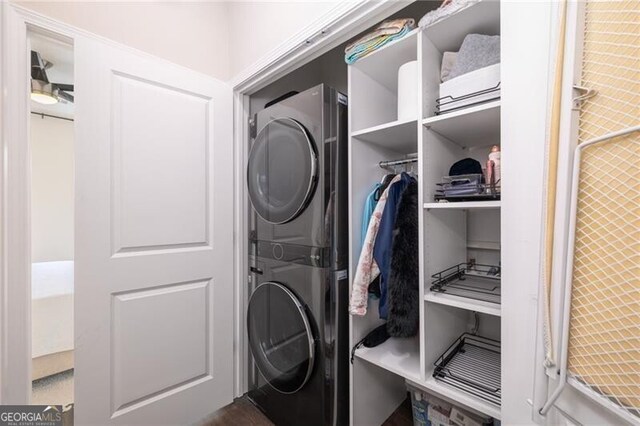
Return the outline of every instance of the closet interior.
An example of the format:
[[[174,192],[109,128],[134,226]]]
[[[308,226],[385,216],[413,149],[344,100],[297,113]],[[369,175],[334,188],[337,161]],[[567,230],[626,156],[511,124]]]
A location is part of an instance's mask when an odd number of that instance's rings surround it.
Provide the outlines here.
[[[463,159],[476,159],[484,168],[494,145],[503,149],[508,142],[500,140],[499,65],[472,73],[480,90],[461,92],[452,79],[445,97],[441,77],[443,53],[458,51],[468,34],[500,35],[500,2],[482,0],[423,29],[418,27],[406,35],[348,66],[344,62],[344,44],[335,48],[252,95],[250,104],[251,116],[269,101],[292,90],[300,91],[319,83],[326,83],[347,94],[349,105],[349,226],[350,286],[358,264],[363,236],[363,208],[373,186],[389,173],[410,172],[417,179],[419,191],[419,248],[416,254],[419,265],[419,334],[410,338],[392,338],[373,348],[359,347],[353,353],[350,375],[350,423],[355,425],[383,423],[406,398],[408,387],[462,409],[478,418],[499,420],[501,416],[501,306],[500,302],[501,234],[501,207],[499,181],[485,170],[476,178],[465,175],[449,177],[451,166]],[[353,347],[385,320],[379,319],[377,301],[370,297],[366,316],[350,316],[349,346]],[[438,2],[415,2],[392,16],[418,20],[427,12],[440,6]],[[417,61],[417,77],[412,88],[399,87],[399,69],[410,61]],[[414,107],[398,109],[399,91],[416,93]],[[458,193],[455,187],[461,183],[481,190]]]
[[[356,349],[352,369],[352,424],[380,424],[406,396],[406,382],[418,389],[483,416],[500,420],[500,314],[500,211],[499,184],[458,200],[447,192],[450,167],[459,160],[471,158],[484,165],[493,145],[501,145],[499,84],[486,85],[468,97],[442,97],[441,66],[444,53],[458,51],[467,34],[500,35],[500,2],[481,1],[424,29],[419,29],[349,66],[350,136],[350,179],[351,266],[353,275],[359,256],[363,207],[368,191],[387,172],[379,166],[387,161],[402,160],[416,153],[419,189],[419,254],[420,333],[414,338],[390,338],[378,347]],[[419,71],[415,91],[419,94],[414,116],[398,118],[398,70],[409,61],[417,61]],[[357,342],[383,321],[378,318],[375,302],[370,301],[367,316],[351,316],[351,343]]]

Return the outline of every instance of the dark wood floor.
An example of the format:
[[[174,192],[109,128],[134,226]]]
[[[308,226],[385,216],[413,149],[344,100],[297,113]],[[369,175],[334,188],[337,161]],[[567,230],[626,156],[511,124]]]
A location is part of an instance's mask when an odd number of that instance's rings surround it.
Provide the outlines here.
[[[408,396],[405,400],[383,424],[383,426],[413,426],[413,417],[412,412],[411,401]]]
[[[237,399],[231,404],[223,408],[201,422],[198,426],[274,426],[274,424],[265,417],[260,410],[244,397]],[[410,401],[407,399],[383,424],[383,426],[412,426],[413,424]]]
[[[204,420],[199,426],[225,426],[229,425],[264,426],[273,426],[274,424],[265,417],[260,410],[253,405],[245,396],[237,399],[231,404],[219,410],[210,417]]]

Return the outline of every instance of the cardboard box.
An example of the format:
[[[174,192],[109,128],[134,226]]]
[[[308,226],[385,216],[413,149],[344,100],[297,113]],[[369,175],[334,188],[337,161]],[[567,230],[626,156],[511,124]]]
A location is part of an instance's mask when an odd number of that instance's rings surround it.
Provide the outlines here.
[[[435,405],[430,404],[428,408],[428,420],[431,422],[432,426],[450,426],[450,412],[445,408]]]
[[[449,418],[452,425],[459,426],[481,426],[486,425],[491,423],[491,418],[483,418],[480,416],[475,414],[469,413],[459,408],[454,406],[451,411]]]

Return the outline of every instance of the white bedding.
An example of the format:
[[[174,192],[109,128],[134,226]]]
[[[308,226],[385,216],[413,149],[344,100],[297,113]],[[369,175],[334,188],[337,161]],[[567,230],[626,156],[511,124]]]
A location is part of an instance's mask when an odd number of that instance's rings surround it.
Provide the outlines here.
[[[56,261],[32,263],[32,357],[36,358],[42,356],[72,350],[74,346],[73,321],[73,291],[74,287],[73,274],[74,265],[73,261]]]

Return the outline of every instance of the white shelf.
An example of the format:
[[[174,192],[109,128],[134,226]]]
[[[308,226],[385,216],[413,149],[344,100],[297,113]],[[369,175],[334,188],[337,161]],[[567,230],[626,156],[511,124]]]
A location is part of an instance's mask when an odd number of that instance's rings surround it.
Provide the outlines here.
[[[455,209],[459,210],[462,209],[466,210],[483,209],[500,209],[501,205],[501,201],[497,200],[498,201],[483,201],[461,202],[441,202],[425,203],[424,206],[425,209]]]
[[[487,250],[500,251],[501,247],[500,242],[484,241],[467,241],[466,245],[468,249]]]
[[[357,131],[351,133],[351,137],[364,141],[392,150],[407,153],[412,153],[417,151],[417,119],[410,119],[408,120],[398,120]]]
[[[429,39],[440,52],[451,51],[458,51],[466,35],[471,34],[500,35],[500,2],[492,0],[484,0],[475,4],[452,15],[445,19],[425,28],[424,32]]]
[[[472,147],[481,147],[496,144],[500,144],[500,100],[484,104],[455,111],[424,119],[422,123],[426,127],[445,137],[455,143],[465,148]]]
[[[474,311],[494,316],[501,317],[501,306],[493,303],[461,297],[428,291],[425,296],[425,301],[467,310]]]
[[[360,60],[348,67],[350,98],[350,191],[357,195],[350,200],[350,211],[360,211],[371,182],[383,173],[376,165],[382,160],[400,158],[405,154],[421,151],[421,185],[428,185],[425,201],[433,201],[432,194],[436,184],[454,162],[467,156],[487,160],[484,147],[500,143],[500,100],[493,101],[429,118],[419,115],[411,120],[397,120],[398,83],[398,67],[421,56],[420,75],[423,91],[420,101],[432,111],[438,93],[440,56],[443,51],[457,51],[468,33],[499,34],[500,3],[492,0],[482,1],[426,29],[417,29]],[[360,348],[354,352],[353,382],[366,385],[366,398],[353,398],[354,419],[367,419],[366,424],[380,424],[387,416],[385,402],[399,400],[406,395],[401,379],[468,410],[501,419],[501,408],[497,405],[432,378],[433,361],[469,326],[470,311],[482,313],[484,320],[483,326],[498,340],[500,336],[501,305],[448,294],[421,291],[421,334],[411,339],[392,338],[375,348]],[[423,277],[437,265],[467,260],[467,245],[478,250],[499,250],[500,243],[485,240],[499,239],[496,231],[499,223],[501,201],[473,201],[456,203],[425,203],[424,209],[437,209],[425,214],[420,243],[429,248],[420,272]],[[351,321],[352,336],[361,336],[379,321],[375,311],[366,318]],[[352,215],[350,226],[352,241],[359,239],[361,215]],[[499,251],[472,252],[478,260],[499,258]],[[461,148],[481,148],[465,153]],[[468,239],[466,223],[471,225]],[[420,137],[425,144],[419,146]]]
[[[405,63],[410,61],[417,60],[417,35],[421,29],[416,28],[400,39],[394,41],[377,50],[365,57],[360,59],[350,66],[360,70],[393,92],[397,92],[397,72],[399,67]]]
[[[495,405],[449,385],[439,382],[433,378],[433,368],[427,372],[427,377],[426,381],[409,379],[410,384],[414,386],[435,394],[435,396],[440,396],[466,407],[497,419],[501,420],[501,408]]]
[[[420,380],[420,366],[419,343],[416,338],[395,338],[391,337],[385,343],[373,348],[367,348],[363,347],[356,350],[355,356],[370,363],[385,369],[406,379],[415,380]]]

